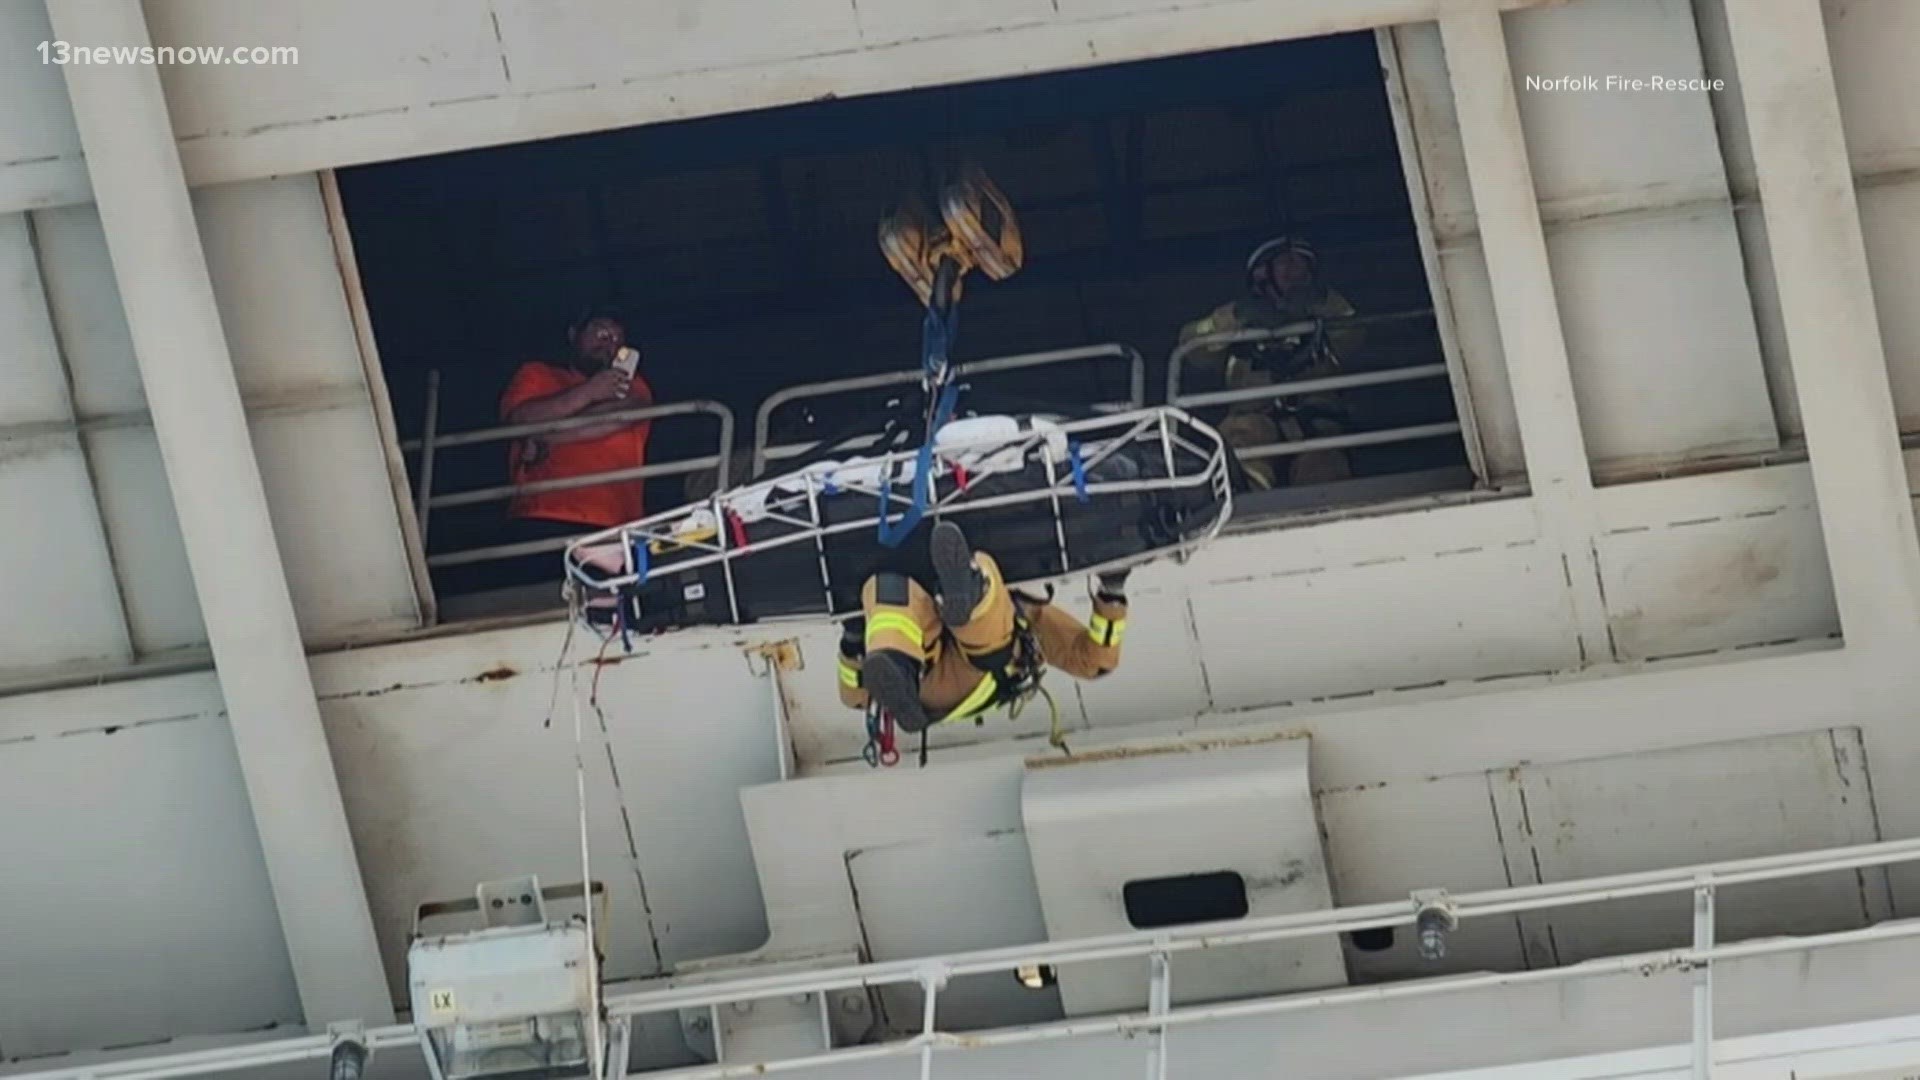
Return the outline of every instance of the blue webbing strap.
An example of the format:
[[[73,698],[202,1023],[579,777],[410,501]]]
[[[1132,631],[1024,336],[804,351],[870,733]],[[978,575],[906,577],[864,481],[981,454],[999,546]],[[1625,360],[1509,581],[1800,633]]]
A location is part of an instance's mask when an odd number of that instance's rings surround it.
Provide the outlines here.
[[[933,398],[932,408],[918,453],[908,509],[896,523],[890,523],[888,517],[893,491],[892,468],[888,468],[881,490],[877,527],[878,540],[883,547],[895,548],[916,528],[925,515],[932,483],[934,436],[951,418],[957,402],[959,386],[949,380],[948,354],[957,326],[957,309],[949,308],[943,314],[938,304],[929,305],[923,324],[922,354],[923,376]]]
[[[927,508],[933,469],[933,436],[950,418],[958,397],[958,384],[949,384],[941,392],[935,412],[915,459],[915,473],[912,479],[909,507],[896,523],[890,523],[887,516],[893,493],[892,469],[888,469],[881,492],[878,526],[878,540],[884,547],[895,548],[918,526]]]
[[[1069,460],[1072,480],[1078,501],[1085,503],[1090,501],[1087,485],[1085,468],[1082,456],[1082,448],[1080,442],[1070,440],[1068,444]]]

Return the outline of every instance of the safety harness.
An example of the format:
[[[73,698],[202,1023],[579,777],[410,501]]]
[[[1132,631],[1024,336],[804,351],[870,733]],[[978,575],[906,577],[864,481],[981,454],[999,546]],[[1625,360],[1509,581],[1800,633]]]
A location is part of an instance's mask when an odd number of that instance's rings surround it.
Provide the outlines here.
[[[1070,755],[1058,703],[1044,683],[1047,666],[1025,609],[1051,602],[1052,590],[1050,586],[1046,600],[1015,592],[1014,630],[1007,658],[985,672],[973,691],[936,723],[956,723],[970,720],[981,726],[989,713],[1004,706],[1011,721],[1017,721],[1036,696],[1046,701],[1050,713],[1049,744]],[[862,755],[869,767],[894,766],[899,760],[896,730],[892,716],[870,699],[866,714],[867,741]],[[928,752],[927,732],[921,731],[920,764],[925,766]]]

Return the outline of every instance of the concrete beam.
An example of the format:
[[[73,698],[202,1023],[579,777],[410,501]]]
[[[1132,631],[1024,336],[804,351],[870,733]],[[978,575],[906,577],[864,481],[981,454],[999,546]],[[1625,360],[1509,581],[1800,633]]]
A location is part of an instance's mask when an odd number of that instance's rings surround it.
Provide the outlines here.
[[[712,27],[693,26],[684,38],[663,35],[657,56],[639,57],[645,67],[673,67],[666,57],[684,56],[686,69],[634,77],[622,67],[582,73],[579,85],[518,90],[503,78],[499,91],[438,101],[398,94],[344,115],[251,117],[198,132],[182,147],[191,184],[195,186],[301,173],[799,103],[832,95],[843,99],[928,86],[988,80],[1428,21],[1453,0],[1341,0],[1314,4],[1237,0],[1178,5],[1143,1],[1133,10],[1115,2],[1084,6],[1093,10],[948,33],[937,22],[902,40],[849,48],[846,40],[799,33],[788,56],[772,56],[746,67],[701,54]],[[270,11],[248,26],[260,35],[246,44],[302,44],[300,86],[362,79],[363,53],[328,46],[329,37],[306,38],[300,24],[358,22],[361,35],[380,35],[400,12],[372,5],[345,7],[316,0],[282,0],[269,9],[244,0],[162,7],[188,7],[182,32],[220,23],[225,8]],[[0,212],[83,203],[87,196],[79,161],[62,156],[0,167]],[[288,68],[204,68],[203,94],[298,101]],[[457,50],[487,23],[484,4],[405,8],[403,21],[443,23],[449,50]],[[34,57],[37,35],[0,40],[5,56]],[[503,59],[512,67],[541,64],[539,55],[514,55],[503,46]],[[1507,10],[1564,0],[1497,0]],[[185,45],[219,43],[221,34],[162,43]]]
[[[1485,255],[1531,491],[1543,538],[1561,553],[1583,659],[1589,663],[1612,660],[1613,652],[1593,541],[1598,524],[1591,477],[1542,223],[1522,130],[1499,4],[1463,2],[1443,10],[1440,27],[1481,241]]]
[[[344,1019],[388,1023],[392,1011],[365,895],[228,349],[156,68],[136,65],[71,65],[63,68],[117,282],[204,620],[306,1020],[311,1026]],[[144,46],[151,41],[139,0],[54,0],[49,6],[55,35],[70,42]]]
[[[1821,7],[1810,0],[1726,0],[1725,4],[1793,375],[1843,632],[1848,648],[1910,650],[1920,638],[1920,554],[1896,420]]]

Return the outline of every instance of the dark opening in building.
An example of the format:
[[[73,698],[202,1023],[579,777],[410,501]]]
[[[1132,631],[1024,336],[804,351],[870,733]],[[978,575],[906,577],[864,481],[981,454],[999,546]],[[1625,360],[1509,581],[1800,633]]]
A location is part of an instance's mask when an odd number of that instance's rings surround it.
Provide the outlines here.
[[[1245,881],[1240,874],[1231,870],[1133,881],[1122,887],[1123,902],[1129,922],[1136,929],[1150,929],[1244,918],[1249,910]]]
[[[369,311],[402,440],[420,441],[427,425],[429,373],[438,371],[432,492],[436,500],[508,483],[505,444],[445,445],[446,436],[499,425],[501,394],[523,361],[561,358],[566,323],[586,306],[610,307],[625,320],[657,402],[719,401],[736,416],[735,460],[751,457],[756,410],[783,387],[917,367],[921,309],[876,248],[876,222],[900,197],[967,162],[979,163],[1010,197],[1027,237],[1026,267],[1008,282],[969,281],[955,353],[957,361],[1117,342],[1145,357],[1147,404],[1165,397],[1167,360],[1185,327],[1246,294],[1244,259],[1261,242],[1285,233],[1312,242],[1322,279],[1363,315],[1414,314],[1365,328],[1364,343],[1339,358],[1345,372],[1443,364],[1375,40],[1358,34],[1015,79],[817,103],[345,170],[339,176]],[[1337,427],[1306,426],[1306,435],[1425,427],[1429,434],[1341,448],[1349,481],[1288,490],[1290,457],[1273,458],[1274,489],[1239,502],[1241,518],[1273,507],[1379,498],[1382,477],[1427,488],[1471,485],[1445,374],[1339,391]],[[432,507],[426,544],[442,600],[527,581],[551,604],[559,574],[557,553],[520,578],[506,561],[447,566],[459,552],[512,539],[504,498]],[[973,409],[1084,414],[1092,403],[1129,399],[1128,365],[1090,362],[1042,367],[977,388]],[[783,411],[770,442],[802,440],[861,423],[885,396],[850,394]],[[713,454],[717,425],[696,415],[656,422],[646,451],[651,463]],[[712,473],[647,480],[646,508],[664,511],[712,488]],[[422,456],[408,455],[418,498]],[[1195,408],[1216,423],[1229,409]],[[1284,419],[1280,439],[1304,438]]]

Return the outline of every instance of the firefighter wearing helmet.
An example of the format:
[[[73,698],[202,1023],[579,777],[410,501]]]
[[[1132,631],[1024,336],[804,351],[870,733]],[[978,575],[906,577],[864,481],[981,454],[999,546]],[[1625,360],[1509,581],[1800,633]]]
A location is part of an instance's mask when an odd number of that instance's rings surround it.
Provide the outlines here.
[[[1355,307],[1321,280],[1313,247],[1298,237],[1281,236],[1259,245],[1248,257],[1245,268],[1248,297],[1223,304],[1206,317],[1184,325],[1179,340],[1183,344],[1202,336],[1239,330],[1276,329],[1310,320],[1335,320],[1354,316]],[[1205,346],[1189,354],[1184,362],[1194,389],[1241,389],[1329,376],[1340,372],[1341,358],[1358,349],[1362,332],[1353,328],[1327,330],[1323,325],[1296,335],[1262,341]],[[1231,447],[1242,448],[1328,437],[1345,431],[1345,413],[1337,393],[1330,392],[1277,399],[1258,399],[1234,403],[1216,427]],[[1335,449],[1242,461],[1249,483],[1256,488],[1324,483],[1348,478],[1351,474],[1346,452]]]

